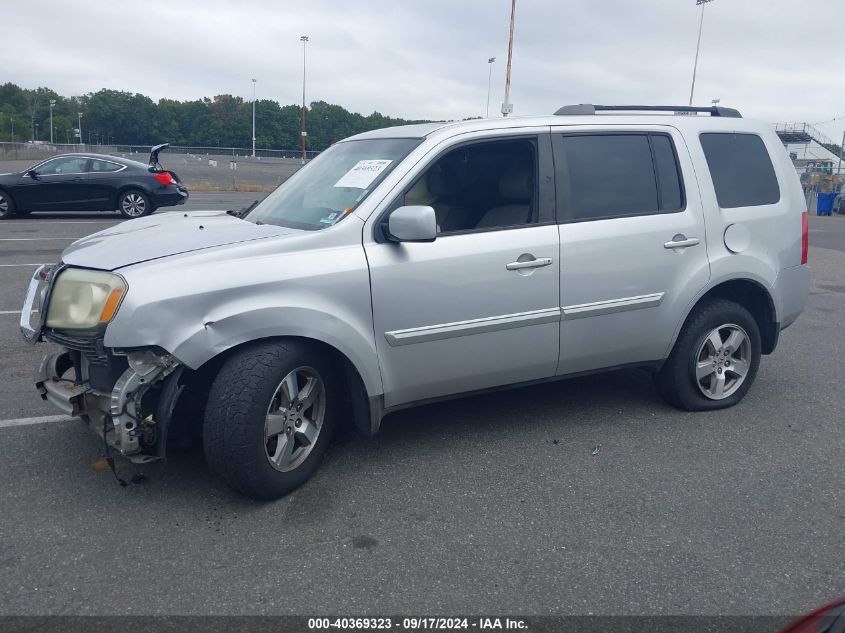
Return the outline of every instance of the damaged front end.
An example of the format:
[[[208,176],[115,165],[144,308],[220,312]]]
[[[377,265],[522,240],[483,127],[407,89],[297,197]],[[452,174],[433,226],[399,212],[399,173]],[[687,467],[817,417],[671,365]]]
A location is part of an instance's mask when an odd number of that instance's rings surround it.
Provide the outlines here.
[[[68,415],[82,417],[89,425],[113,450],[138,464],[164,458],[168,430],[173,410],[182,388],[179,381],[183,366],[172,356],[160,350],[146,349],[123,352],[107,350],[91,359],[92,347],[88,342],[68,341],[68,337],[45,332],[45,338],[68,345],[55,354],[46,356],[40,368],[36,386],[43,398]]]
[[[26,341],[31,344],[44,340],[57,344],[61,350],[45,357],[38,371],[36,386],[41,396],[65,414],[85,419],[93,430],[116,452],[136,462],[152,461],[164,457],[167,432],[174,407],[182,388],[178,381],[184,367],[176,358],[160,348],[111,349],[104,345],[104,332],[108,319],[102,317],[90,327],[73,330],[56,326],[46,317],[52,303],[68,299],[55,291],[56,280],[68,268],[60,264],[52,267],[42,266],[33,275],[21,316],[21,331]],[[65,309],[72,316],[78,316],[79,311],[65,305]],[[119,304],[118,300],[111,308],[111,316]],[[103,314],[108,310],[108,301],[104,301]],[[87,273],[103,276],[109,273]]]

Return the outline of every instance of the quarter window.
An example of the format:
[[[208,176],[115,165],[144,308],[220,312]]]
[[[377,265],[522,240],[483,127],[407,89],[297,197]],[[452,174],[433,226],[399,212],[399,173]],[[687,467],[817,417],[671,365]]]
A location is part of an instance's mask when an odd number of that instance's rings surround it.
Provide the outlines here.
[[[91,172],[115,172],[121,169],[121,165],[116,164],[109,161],[94,159],[92,159],[91,164]]]
[[[700,135],[700,139],[712,178],[718,202],[721,208],[732,208],[776,204],[780,199],[779,186],[772,162],[762,138],[754,134],[724,133],[705,133]]]
[[[634,134],[585,134],[559,135],[556,141],[555,156],[559,198],[569,221],[580,221],[673,212],[684,209],[683,189],[676,156],[671,138],[663,134]]]

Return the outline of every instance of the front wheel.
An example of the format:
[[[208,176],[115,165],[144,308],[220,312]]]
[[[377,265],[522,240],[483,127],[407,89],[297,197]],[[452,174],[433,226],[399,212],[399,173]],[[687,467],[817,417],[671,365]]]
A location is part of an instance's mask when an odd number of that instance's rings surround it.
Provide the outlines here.
[[[263,500],[276,499],[302,485],[315,471],[329,444],[340,406],[340,396],[331,363],[311,347],[293,341],[270,341],[250,345],[236,352],[226,361],[212,384],[207,404],[203,432],[204,450],[209,467],[240,493]]]
[[[761,339],[758,325],[749,311],[741,305],[725,299],[712,299],[697,307],[687,320],[667,361],[655,377],[656,387],[666,401],[675,406],[690,411],[712,410],[730,407],[738,403],[750,388],[756,376],[761,356]]]
[[[15,208],[14,203],[10,196],[4,192],[0,190],[0,220],[9,219],[15,214]]]
[[[118,211],[126,218],[130,219],[142,217],[152,213],[153,209],[152,205],[148,196],[141,191],[132,189],[121,193],[118,199]]]

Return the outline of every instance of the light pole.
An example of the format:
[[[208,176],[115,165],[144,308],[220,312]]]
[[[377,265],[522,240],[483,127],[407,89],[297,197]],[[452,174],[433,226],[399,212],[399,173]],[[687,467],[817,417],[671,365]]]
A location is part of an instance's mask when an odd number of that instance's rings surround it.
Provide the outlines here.
[[[78,112],[78,127],[79,141],[81,146],[84,145],[84,142],[82,134],[81,119],[83,115],[82,111]]]
[[[705,5],[714,0],[696,0],[696,6],[701,5],[701,15],[696,52],[693,73],[689,104],[691,107],[693,103],[696,77],[702,34]]]
[[[505,92],[501,110],[503,117],[507,117],[512,112],[513,108],[509,100],[511,77],[513,41],[515,14],[515,10],[516,0],[512,0],[512,7],[510,20],[508,54],[506,73]]]
[[[50,140],[51,146],[54,142],[53,125],[53,109],[56,104],[56,100],[49,100],[50,114]]]
[[[256,84],[257,80],[254,78],[252,78],[253,88],[252,113],[252,157],[255,158],[256,154],[255,146],[256,142],[255,130],[256,116]]]
[[[14,142],[14,116],[10,115],[11,133],[11,142]]]
[[[306,71],[306,44],[309,40],[308,35],[303,35],[300,39],[303,45],[303,80],[302,101],[301,124],[301,148],[302,154],[301,161],[304,166],[307,157],[306,152],[306,139],[307,135],[306,128],[306,95],[305,91]]]
[[[486,117],[489,118],[489,110],[491,89],[492,69],[492,65],[496,60],[495,56],[488,59],[488,65],[489,69],[488,76],[488,91],[487,96]]]

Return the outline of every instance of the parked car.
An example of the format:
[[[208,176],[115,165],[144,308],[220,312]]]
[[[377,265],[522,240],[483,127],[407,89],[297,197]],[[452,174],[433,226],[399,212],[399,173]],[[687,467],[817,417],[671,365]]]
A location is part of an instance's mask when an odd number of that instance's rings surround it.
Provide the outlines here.
[[[737,405],[752,385],[762,356],[775,350],[780,334],[804,309],[809,284],[807,219],[801,187],[782,145],[769,125],[744,119],[726,108],[691,109],[711,116],[604,115],[602,106],[563,107],[556,116],[422,124],[372,131],[335,143],[246,214],[209,212],[165,214],[120,224],[73,243],[56,266],[40,269],[32,279],[20,322],[27,341],[46,339],[63,347],[43,360],[37,387],[43,397],[68,414],[85,416],[110,449],[137,461],[164,457],[168,436],[197,427],[209,465],[238,491],[272,500],[302,484],[316,469],[337,424],[349,420],[363,435],[375,434],[385,414],[413,405],[473,392],[552,380],[620,367],[642,367],[653,372],[657,389],[669,403],[686,410],[705,411]]]
[[[169,145],[163,144],[152,148],[148,164],[109,155],[73,153],[51,157],[19,173],[0,175],[0,219],[26,215],[33,211],[79,210],[84,211],[118,211],[126,218],[142,217],[161,207],[183,204],[188,198],[188,191],[175,172],[163,169],[158,161],[159,153]]]

